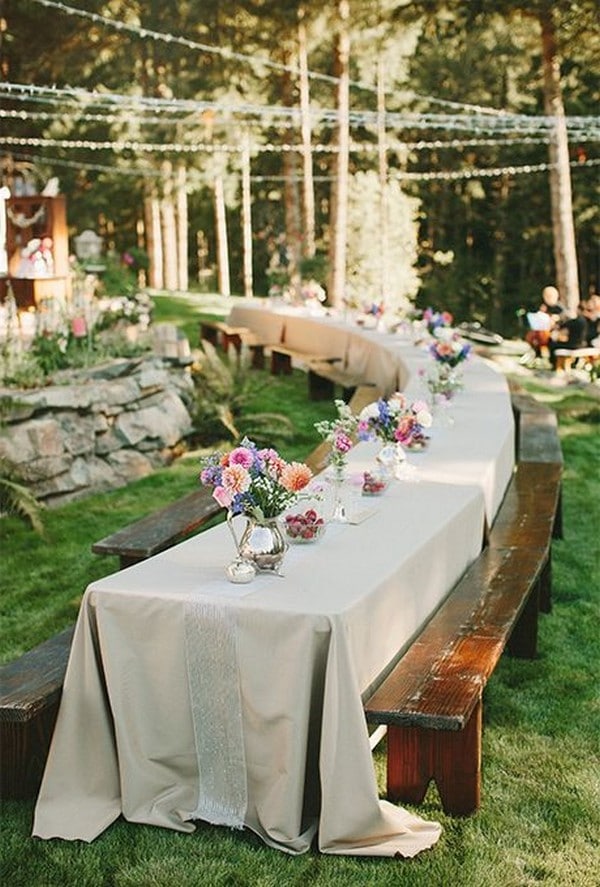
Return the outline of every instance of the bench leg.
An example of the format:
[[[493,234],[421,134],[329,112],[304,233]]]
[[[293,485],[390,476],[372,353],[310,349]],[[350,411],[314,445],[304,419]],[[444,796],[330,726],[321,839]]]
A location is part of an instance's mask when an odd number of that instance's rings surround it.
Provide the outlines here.
[[[4,722],[0,724],[0,742],[1,756],[0,779],[0,799],[26,800],[35,798],[39,790],[60,703],[56,701],[35,714],[30,720],[23,722]]]
[[[433,779],[436,783],[444,811],[450,815],[470,815],[480,807],[481,770],[482,704],[480,700],[463,730],[457,731],[428,729],[416,727],[389,726],[387,740],[387,791],[389,800],[418,804],[424,799],[429,783]]]
[[[549,564],[548,560],[540,578],[535,584],[530,593],[526,603],[516,623],[509,639],[507,647],[510,654],[518,658],[532,659],[536,657],[537,650],[538,616],[540,608],[540,596],[544,574]]]
[[[335,387],[332,381],[319,375],[309,368],[308,373],[308,378],[309,398],[314,401],[333,400],[335,393]]]
[[[223,332],[221,344],[222,349],[227,356],[229,355],[229,347],[232,346],[236,353],[237,359],[239,360],[241,354],[242,342],[240,335],[236,333],[231,333]]]
[[[201,324],[200,329],[200,339],[203,339],[207,341],[211,344],[216,347],[218,346],[218,336],[219,334],[217,329],[213,327]]]
[[[559,492],[557,506],[552,532],[552,538],[562,539],[564,538],[563,531],[562,501],[562,486]]]
[[[258,370],[265,370],[265,362],[264,345],[250,345],[249,348],[251,355],[251,367]]]
[[[292,372],[292,364],[290,355],[281,353],[273,350],[271,354],[271,373],[274,375],[290,375]]]
[[[552,574],[551,551],[550,550],[540,578],[539,605],[540,611],[547,614],[551,612],[552,608],[551,594],[552,588]]]

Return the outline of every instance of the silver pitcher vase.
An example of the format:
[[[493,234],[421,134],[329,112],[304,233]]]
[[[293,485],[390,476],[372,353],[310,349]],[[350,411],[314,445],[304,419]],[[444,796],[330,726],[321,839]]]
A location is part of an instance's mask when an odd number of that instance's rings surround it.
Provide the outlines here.
[[[283,535],[278,518],[266,518],[259,520],[251,515],[243,515],[246,522],[242,534],[238,537],[233,524],[233,515],[228,513],[227,522],[240,559],[252,563],[258,571],[278,573],[288,547]]]

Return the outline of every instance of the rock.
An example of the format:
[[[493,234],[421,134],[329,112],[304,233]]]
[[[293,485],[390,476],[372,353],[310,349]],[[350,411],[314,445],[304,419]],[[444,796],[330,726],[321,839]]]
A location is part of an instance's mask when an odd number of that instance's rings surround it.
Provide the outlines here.
[[[81,498],[91,492],[102,491],[126,484],[171,461],[179,445],[193,428],[188,408],[194,401],[194,387],[189,371],[182,367],[174,367],[155,357],[144,359],[114,361],[100,368],[60,374],[60,382],[35,391],[5,392],[21,405],[12,409],[6,425],[0,429],[0,457],[15,465],[36,496],[50,504]]]

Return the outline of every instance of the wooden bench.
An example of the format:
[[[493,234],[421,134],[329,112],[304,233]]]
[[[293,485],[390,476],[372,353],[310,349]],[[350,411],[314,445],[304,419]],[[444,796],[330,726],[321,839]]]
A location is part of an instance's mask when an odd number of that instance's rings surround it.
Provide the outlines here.
[[[271,343],[261,340],[257,334],[247,329],[246,331],[241,333],[241,338],[242,346],[247,348],[251,356],[251,368],[261,370],[265,369],[266,362],[265,357],[265,350]]]
[[[0,669],[2,693],[0,711],[0,758],[2,767],[0,798],[30,798],[37,795],[57,714],[73,631],[71,626]],[[93,544],[92,551],[98,554],[117,555],[122,569],[170,547],[202,526],[223,511],[206,487],[201,488]]]
[[[511,399],[515,422],[515,456],[517,461],[545,463],[559,467],[562,477],[563,456],[559,438],[556,413],[551,409],[523,391],[516,383],[511,383]],[[557,505],[553,534],[555,538],[562,538],[562,486],[559,482],[559,497]]]
[[[308,366],[313,363],[326,362],[334,362],[342,358],[327,358],[322,355],[302,351],[290,347],[281,343],[271,345],[271,373],[275,375],[290,375],[292,371],[292,367],[293,361],[297,361],[302,364]]]
[[[481,553],[460,579],[427,624],[363,705],[368,723],[378,725],[375,739],[387,728],[387,793],[390,800],[419,804],[423,799],[431,780],[435,780],[444,810],[449,814],[468,815],[480,807],[483,691],[502,653],[507,647],[513,655],[532,658],[536,655],[538,610],[549,610],[551,593],[551,546],[560,518],[562,461],[554,462],[519,461]],[[528,453],[527,427],[521,427],[520,448]]]
[[[600,363],[600,348],[592,347],[583,347],[574,349],[561,348],[554,350],[554,356],[556,360],[555,369],[560,370],[569,371],[574,363],[582,362],[584,366],[595,366],[596,363]]]
[[[29,799],[35,797],[39,788],[56,719],[74,627],[71,626],[13,661],[0,667],[0,799]]]
[[[390,800],[419,804],[424,798],[431,779],[436,782],[444,810],[449,814],[468,815],[480,806],[481,772],[482,703],[483,690],[513,632],[515,636],[513,650],[520,655],[535,656],[540,565],[536,552],[525,549],[503,549],[486,548],[466,572],[445,601],[382,684],[364,705],[369,723],[387,725],[387,795]]]
[[[246,327],[232,326],[223,321],[205,320],[200,321],[200,338],[208,341],[216,347],[220,346],[225,353],[229,354],[229,347],[232,346],[239,358],[242,347],[243,337],[251,333]]]
[[[143,560],[168,548],[206,524],[212,518],[223,512],[223,508],[218,504],[207,487],[201,487],[179,499],[92,544],[92,551],[97,554],[118,555],[121,569]]]
[[[341,387],[342,400],[348,401],[359,386],[368,383],[360,376],[346,370],[337,362],[319,360],[308,362],[308,379],[309,395],[311,400],[333,400],[335,396],[335,386]]]

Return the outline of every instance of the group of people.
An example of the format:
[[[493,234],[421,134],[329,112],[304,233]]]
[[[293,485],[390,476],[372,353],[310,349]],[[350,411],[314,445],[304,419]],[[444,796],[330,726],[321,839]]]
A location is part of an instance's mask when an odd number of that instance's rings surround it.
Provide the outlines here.
[[[556,352],[559,348],[572,350],[600,345],[600,295],[594,294],[587,299],[579,302],[576,317],[569,316],[566,307],[561,303],[558,290],[553,286],[545,286],[542,293],[542,302],[536,314],[528,316],[533,327],[528,331],[525,337],[538,357],[548,357],[553,368],[556,366]]]

